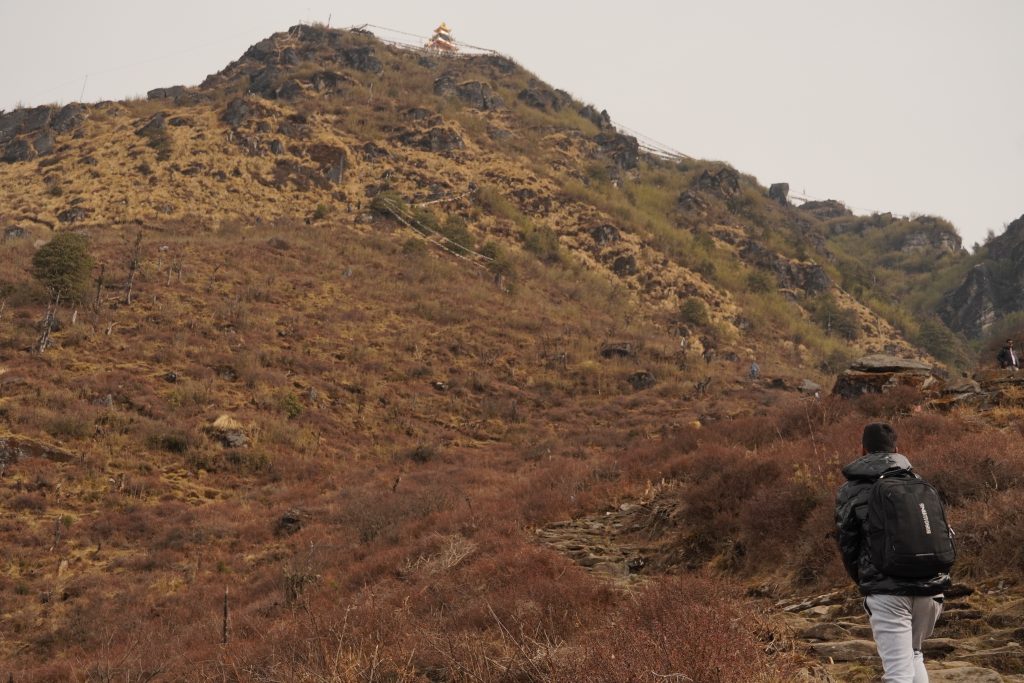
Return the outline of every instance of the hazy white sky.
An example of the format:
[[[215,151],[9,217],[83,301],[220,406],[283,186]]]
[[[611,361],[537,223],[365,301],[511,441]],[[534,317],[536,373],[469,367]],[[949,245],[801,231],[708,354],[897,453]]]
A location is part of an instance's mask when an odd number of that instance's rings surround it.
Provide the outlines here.
[[[197,83],[243,53],[250,44],[301,21],[328,21],[335,27],[369,23],[427,35],[440,20],[448,22],[458,40],[503,51],[553,85],[608,110],[616,121],[693,156],[725,160],[764,183],[788,181],[794,193],[842,200],[855,209],[937,214],[952,220],[969,246],[1024,212],[1024,0],[861,0],[855,3],[814,0],[583,1],[393,0],[272,2],[268,0],[54,0],[47,2],[0,0],[0,108],[79,100],[117,99],[142,94],[153,87]]]

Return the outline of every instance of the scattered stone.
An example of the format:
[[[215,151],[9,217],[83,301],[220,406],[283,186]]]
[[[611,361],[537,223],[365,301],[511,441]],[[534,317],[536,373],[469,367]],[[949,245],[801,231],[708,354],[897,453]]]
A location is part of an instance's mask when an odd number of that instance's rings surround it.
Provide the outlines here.
[[[612,358],[616,357],[623,358],[632,356],[634,352],[632,343],[626,342],[618,342],[616,343],[608,343],[603,345],[600,350],[600,355],[604,358]]]
[[[990,669],[974,666],[958,666],[960,667],[935,670],[929,670],[929,677],[930,683],[1003,683],[1004,679],[999,673]]]
[[[803,394],[814,395],[822,391],[822,387],[818,384],[808,379],[802,379],[798,386],[798,391]]]
[[[876,660],[878,656],[876,647],[873,641],[867,640],[851,640],[847,641],[815,643],[810,646],[811,653],[820,658],[837,662],[859,662]]]
[[[226,447],[231,448],[239,448],[248,444],[248,439],[246,435],[242,424],[228,415],[225,414],[218,417],[206,430],[209,435],[217,440]]]
[[[165,374],[163,378],[166,382],[171,383],[176,383],[178,379],[178,375],[172,371]]]
[[[227,106],[220,119],[235,129],[247,122],[254,113],[252,106],[245,100],[241,98],[234,98]]]
[[[799,638],[829,642],[834,641],[841,641],[849,639],[850,635],[848,630],[836,624],[828,623],[819,623],[808,627],[799,633]]]
[[[33,439],[13,436],[1,436],[0,441],[0,464],[15,463],[26,458],[42,458],[57,462],[68,462],[74,460],[76,456],[72,453],[56,446],[49,445]]]
[[[630,254],[626,254],[616,257],[612,264],[612,270],[621,277],[635,275],[638,271],[637,261],[634,255]]]
[[[696,193],[690,190],[682,192],[677,200],[677,206],[684,212],[692,213],[705,212],[708,208],[708,202],[703,197]]]
[[[275,533],[278,535],[291,535],[299,531],[303,525],[303,514],[297,510],[293,509],[285,512],[278,520],[275,526]]]
[[[26,229],[16,226],[12,226],[14,227],[9,227],[4,230],[4,241],[15,239],[23,238],[26,234]]]
[[[656,379],[653,374],[647,371],[639,371],[631,374],[627,380],[633,389],[638,391],[647,389],[654,386],[656,383]]]
[[[436,390],[440,392],[446,392],[450,388],[448,383],[440,381],[432,381],[432,387]]]
[[[608,224],[598,225],[587,230],[591,237],[598,246],[602,246],[620,241],[620,232],[615,226]]]
[[[390,157],[390,153],[384,148],[372,142],[366,142],[361,148],[363,158],[367,161],[373,162]]]
[[[73,224],[81,221],[88,217],[90,213],[89,210],[79,206],[73,206],[57,214],[58,220],[62,223]]]
[[[156,114],[144,125],[135,131],[136,135],[143,137],[150,137],[162,134],[167,130],[167,117],[165,113],[161,112]]]

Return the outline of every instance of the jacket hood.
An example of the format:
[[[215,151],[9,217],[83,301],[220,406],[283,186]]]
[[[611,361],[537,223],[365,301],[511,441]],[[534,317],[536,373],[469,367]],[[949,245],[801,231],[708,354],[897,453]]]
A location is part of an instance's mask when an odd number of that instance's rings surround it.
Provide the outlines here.
[[[906,457],[898,453],[872,453],[863,456],[857,460],[845,466],[842,471],[844,476],[849,480],[862,479],[874,479],[885,473],[899,471],[906,471],[911,469],[911,464]]]

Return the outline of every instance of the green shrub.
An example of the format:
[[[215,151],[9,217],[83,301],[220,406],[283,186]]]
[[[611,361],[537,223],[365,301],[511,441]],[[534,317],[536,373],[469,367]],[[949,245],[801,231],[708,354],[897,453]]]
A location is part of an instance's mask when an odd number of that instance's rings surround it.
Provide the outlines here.
[[[459,253],[465,253],[469,250],[474,250],[474,241],[472,236],[469,231],[466,221],[456,213],[448,216],[438,231],[439,232],[458,246],[453,249]]]
[[[709,324],[710,318],[707,306],[703,300],[696,297],[689,297],[681,304],[679,314],[682,322],[700,326],[705,326]]]
[[[52,240],[37,251],[32,260],[32,274],[49,289],[52,295],[67,300],[80,300],[85,296],[89,276],[93,267],[93,260],[89,252],[87,238],[83,235],[66,232],[58,232]]]
[[[536,255],[543,261],[549,263],[555,263],[559,261],[561,256],[557,235],[551,229],[546,226],[537,226],[527,231],[524,238],[524,246],[526,250]]]
[[[756,293],[764,293],[772,290],[774,284],[770,275],[762,271],[752,271],[747,277],[747,287],[749,291]]]

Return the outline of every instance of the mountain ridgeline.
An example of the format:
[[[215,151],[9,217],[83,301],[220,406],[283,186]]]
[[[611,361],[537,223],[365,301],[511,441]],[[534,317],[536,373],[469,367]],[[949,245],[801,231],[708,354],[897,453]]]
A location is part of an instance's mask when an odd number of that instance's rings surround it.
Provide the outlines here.
[[[901,219],[885,214],[857,218],[836,201],[790,206],[781,183],[774,194],[724,164],[646,153],[634,138],[616,131],[608,114],[544,83],[508,59],[495,55],[458,57],[405,50],[382,43],[367,32],[298,26],[253,45],[241,58],[196,86],[152,89],[147,100],[20,109],[0,117],[2,200],[8,237],[35,229],[197,220],[207,225],[298,217],[311,221],[359,219],[374,198],[386,193],[407,204],[435,203],[420,216],[475,244],[532,251],[542,259],[565,258],[616,279],[667,325],[716,345],[777,334],[830,370],[850,343],[859,350],[913,354],[916,345],[949,364],[968,362],[964,338],[977,338],[1014,307],[1005,237],[989,246],[993,259],[971,260],[951,224],[931,217]]]

